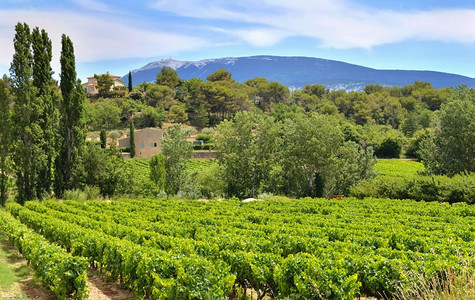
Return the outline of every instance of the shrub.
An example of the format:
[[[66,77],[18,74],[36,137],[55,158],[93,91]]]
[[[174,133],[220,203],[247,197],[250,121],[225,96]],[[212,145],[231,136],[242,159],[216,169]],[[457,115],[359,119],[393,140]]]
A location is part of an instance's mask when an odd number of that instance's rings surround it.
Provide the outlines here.
[[[397,178],[382,176],[372,179],[363,181],[357,184],[350,189],[350,195],[358,198],[373,197],[400,199],[412,199],[420,201],[436,201],[453,203],[458,202],[465,202],[471,204],[475,202],[475,172],[468,174],[460,174],[453,177],[441,176],[428,176],[418,175],[409,179],[401,178]]]
[[[201,140],[205,143],[209,143],[213,142],[212,139],[212,135],[206,134],[200,134],[196,136],[196,140]]]

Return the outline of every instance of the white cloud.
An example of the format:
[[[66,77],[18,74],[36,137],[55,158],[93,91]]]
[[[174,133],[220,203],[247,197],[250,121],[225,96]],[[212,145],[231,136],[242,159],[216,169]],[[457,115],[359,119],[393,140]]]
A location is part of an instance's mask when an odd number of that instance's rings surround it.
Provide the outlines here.
[[[151,6],[156,9],[173,13],[182,16],[205,19],[239,22],[245,23],[242,28],[226,31],[236,35],[253,45],[264,46],[275,43],[289,36],[303,36],[317,39],[324,46],[343,49],[348,48],[369,48],[380,45],[399,42],[405,40],[419,40],[464,43],[475,43],[475,9],[444,9],[421,11],[401,11],[377,9],[356,4],[347,0],[265,0],[261,1],[247,0],[239,1],[239,7],[230,1],[181,0],[183,1],[162,0],[156,2]],[[254,28],[248,30],[249,25]]]
[[[69,36],[74,43],[76,59],[77,62],[90,62],[104,60],[112,60],[128,58],[152,57],[169,55],[202,47],[207,44],[206,40],[191,36],[163,32],[160,28],[150,28],[146,29],[134,27],[132,22],[128,23],[122,20],[111,17],[101,17],[87,16],[69,12],[53,12],[22,10],[15,10],[7,11],[0,11],[0,65],[9,66],[14,51],[13,47],[14,27],[17,22],[26,22],[32,28],[36,26],[46,29],[53,44],[53,69],[58,70],[61,37],[63,33]]]

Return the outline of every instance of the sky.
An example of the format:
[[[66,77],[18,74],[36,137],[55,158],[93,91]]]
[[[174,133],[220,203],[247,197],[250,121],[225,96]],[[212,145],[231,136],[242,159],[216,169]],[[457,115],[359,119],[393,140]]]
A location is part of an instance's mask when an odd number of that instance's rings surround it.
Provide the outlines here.
[[[125,75],[130,70],[137,69],[150,62],[163,59],[188,60],[193,61],[214,58],[260,55],[303,56],[337,60],[378,69],[432,70],[463,75],[475,78],[475,0],[469,0],[5,0],[4,0],[0,0],[0,75],[8,73],[13,54],[14,27],[19,22],[26,22],[31,28],[38,27],[46,30],[53,43],[53,57],[52,66],[55,73],[54,78],[59,78],[60,66],[59,62],[61,34],[69,35],[74,45],[78,77],[84,82],[90,76],[107,72],[116,75]]]

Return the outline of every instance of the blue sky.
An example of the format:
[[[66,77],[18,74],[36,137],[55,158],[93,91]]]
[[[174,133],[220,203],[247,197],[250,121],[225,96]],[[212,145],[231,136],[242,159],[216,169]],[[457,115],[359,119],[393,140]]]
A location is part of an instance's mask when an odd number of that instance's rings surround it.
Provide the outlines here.
[[[475,1],[471,0],[249,0],[33,0],[1,0],[0,5],[0,75],[8,72],[13,53],[14,26],[19,21],[45,29],[52,39],[54,55],[52,65],[58,78],[59,68],[60,36],[64,33],[70,36],[75,47],[78,76],[83,82],[90,76],[108,71],[113,74],[123,75],[152,61],[170,58],[181,60],[198,60],[212,58],[260,55],[306,56],[337,60],[379,69],[433,70],[475,77]]]

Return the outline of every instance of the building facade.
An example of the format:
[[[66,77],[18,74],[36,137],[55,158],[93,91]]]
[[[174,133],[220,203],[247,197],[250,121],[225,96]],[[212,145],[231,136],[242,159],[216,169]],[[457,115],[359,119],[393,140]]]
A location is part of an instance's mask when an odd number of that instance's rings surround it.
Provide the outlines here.
[[[155,154],[161,152],[161,142],[163,138],[163,132],[161,129],[153,128],[146,128],[135,131],[135,143],[136,157],[141,158],[149,158]],[[119,139],[118,144],[120,148],[126,148],[130,147],[130,137]]]
[[[99,92],[97,88],[96,89],[97,81],[96,79],[93,75],[92,77],[88,77],[88,82],[82,84],[82,88],[83,87],[86,94],[90,96],[96,95]],[[125,83],[122,81],[120,76],[116,75],[112,75],[108,74],[113,80],[114,82],[112,86],[111,85],[111,90],[113,90],[115,86],[116,87],[124,86],[125,88]]]

